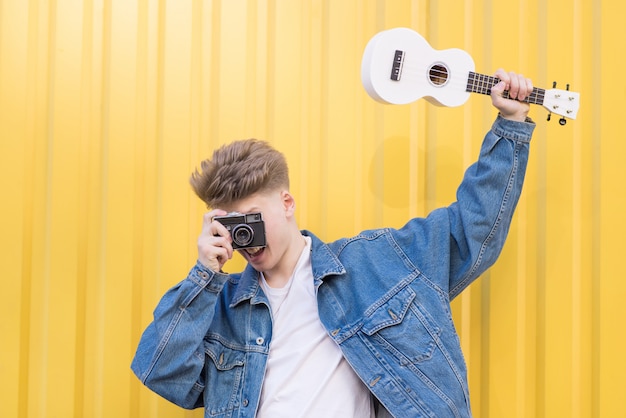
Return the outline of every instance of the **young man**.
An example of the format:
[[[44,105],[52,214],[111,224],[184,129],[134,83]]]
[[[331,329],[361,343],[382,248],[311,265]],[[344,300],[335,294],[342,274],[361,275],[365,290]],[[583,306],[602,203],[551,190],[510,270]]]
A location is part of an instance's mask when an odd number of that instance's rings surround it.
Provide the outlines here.
[[[205,407],[205,417],[371,417],[375,416],[414,417],[471,417],[465,365],[450,311],[450,301],[491,265],[501,251],[521,189],[534,125],[527,117],[528,105],[522,102],[532,91],[532,83],[523,76],[498,70],[495,76],[503,81],[492,89],[492,103],[501,112],[485,138],[478,161],[468,169],[452,206],[433,211],[427,218],[411,219],[403,228],[365,231],[354,237],[326,244],[309,232],[299,230],[295,220],[295,198],[290,194],[287,166],[283,156],[264,142],[252,140],[236,142],[217,150],[190,179],[197,194],[212,210],[206,214],[198,243],[198,261],[185,280],[166,293],[154,311],[154,320],[143,334],[131,367],[142,382],[165,398],[185,408]],[[233,237],[219,217],[232,212],[263,215],[267,246],[238,250],[249,263],[242,273],[228,275],[221,270],[233,254]],[[501,98],[505,88],[516,101]]]

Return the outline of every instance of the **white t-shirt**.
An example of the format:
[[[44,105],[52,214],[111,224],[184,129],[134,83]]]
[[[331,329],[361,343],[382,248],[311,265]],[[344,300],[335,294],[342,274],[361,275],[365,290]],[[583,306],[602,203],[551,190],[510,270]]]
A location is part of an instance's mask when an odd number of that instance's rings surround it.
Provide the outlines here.
[[[261,274],[261,285],[270,302],[273,319],[273,333],[257,417],[266,418],[299,418],[340,417],[369,418],[374,416],[371,394],[342,355],[341,350],[326,332],[319,318],[310,259],[311,238],[305,237],[307,244],[300,257],[290,281],[282,288],[271,288]]]

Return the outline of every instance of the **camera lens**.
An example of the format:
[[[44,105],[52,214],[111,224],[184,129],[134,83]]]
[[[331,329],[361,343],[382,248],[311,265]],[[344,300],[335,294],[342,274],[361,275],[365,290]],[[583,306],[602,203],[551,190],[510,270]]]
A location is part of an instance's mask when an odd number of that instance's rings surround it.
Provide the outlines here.
[[[252,241],[254,236],[254,232],[251,227],[245,224],[241,224],[236,226],[232,229],[231,235],[233,240],[237,245],[242,247],[249,245]]]

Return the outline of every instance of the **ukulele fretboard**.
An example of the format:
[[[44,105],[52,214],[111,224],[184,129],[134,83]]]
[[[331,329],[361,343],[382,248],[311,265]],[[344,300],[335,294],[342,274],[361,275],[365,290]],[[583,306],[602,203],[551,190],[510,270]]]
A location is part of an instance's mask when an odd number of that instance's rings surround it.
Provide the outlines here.
[[[470,72],[469,75],[466,90],[468,92],[478,93],[487,95],[491,95],[491,88],[497,84],[500,80],[498,78],[473,72]],[[545,97],[545,89],[534,88],[531,94],[523,101],[527,103],[543,105]],[[509,91],[504,91],[503,96],[508,99],[509,97]]]

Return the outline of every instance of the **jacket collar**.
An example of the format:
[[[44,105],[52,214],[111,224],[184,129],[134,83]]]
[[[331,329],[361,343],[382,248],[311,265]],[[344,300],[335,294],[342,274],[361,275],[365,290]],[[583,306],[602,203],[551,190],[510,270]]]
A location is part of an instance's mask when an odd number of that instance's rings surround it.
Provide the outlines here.
[[[316,284],[318,284],[326,277],[332,275],[341,275],[346,273],[345,268],[327,244],[323,242],[312,233],[309,231],[305,230],[301,232],[303,235],[311,237],[312,241],[311,249],[312,253],[312,264],[313,274]]]
[[[302,234],[311,238],[311,263],[316,287],[328,276],[344,274],[346,271],[343,265],[327,245],[309,231],[303,229]],[[260,289],[259,280],[259,272],[257,271],[248,264],[241,274],[230,305],[232,307],[249,298],[251,304],[265,303],[268,304],[268,300]]]

